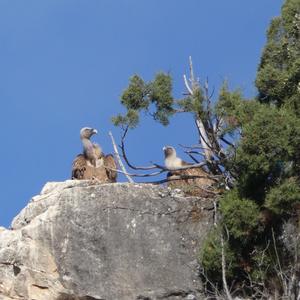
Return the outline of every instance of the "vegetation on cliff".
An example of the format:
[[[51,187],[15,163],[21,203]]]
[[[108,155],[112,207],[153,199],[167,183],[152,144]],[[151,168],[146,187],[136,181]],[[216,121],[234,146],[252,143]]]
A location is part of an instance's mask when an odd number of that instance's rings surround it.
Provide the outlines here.
[[[163,125],[168,125],[172,116],[178,113],[189,113],[194,120],[199,133],[197,137],[198,143],[197,147],[191,147],[187,151],[196,162],[204,161],[206,170],[212,175],[218,177],[220,187],[225,191],[219,200],[219,217],[218,224],[208,238],[200,255],[200,261],[204,269],[203,278],[209,282],[209,288],[216,290],[228,283],[235,291],[258,298],[264,298],[270,293],[292,298],[300,294],[299,288],[300,260],[299,250],[300,244],[299,212],[300,206],[300,16],[300,0],[286,0],[283,6],[281,16],[272,19],[267,35],[267,40],[258,69],[256,80],[258,92],[256,99],[244,99],[240,90],[230,91],[226,82],[221,89],[216,100],[212,98],[207,81],[202,84],[195,79],[192,62],[190,58],[190,78],[184,77],[187,92],[182,99],[175,99],[172,93],[172,79],[169,73],[158,73],[151,82],[145,82],[139,75],[134,75],[120,100],[127,110],[126,114],[116,116],[113,120],[116,126],[121,126],[126,134],[128,129],[138,126],[140,119],[140,114],[144,112]]]

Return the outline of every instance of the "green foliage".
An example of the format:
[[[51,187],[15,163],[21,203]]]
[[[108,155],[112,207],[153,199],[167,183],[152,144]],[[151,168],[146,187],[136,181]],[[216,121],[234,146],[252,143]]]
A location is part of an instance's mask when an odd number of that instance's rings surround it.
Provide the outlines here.
[[[252,117],[251,121],[244,124],[242,138],[236,154],[236,159],[235,164],[239,171],[239,187],[244,196],[259,200],[264,196],[266,189],[276,183],[276,180],[284,175],[284,165],[296,159],[299,151],[300,139],[300,124],[298,119],[291,111],[284,109],[279,109],[273,106],[263,105],[259,105]]]
[[[227,265],[227,280],[248,280],[245,272],[250,273],[252,279],[262,282],[275,274],[274,263],[285,262],[284,256],[287,247],[281,240],[282,226],[291,215],[294,206],[300,202],[300,50],[300,0],[286,0],[280,17],[273,19],[267,34],[267,42],[262,55],[256,79],[258,91],[257,99],[244,100],[239,90],[229,91],[226,81],[220,91],[215,107],[208,107],[209,99],[200,87],[192,86],[193,94],[183,99],[175,100],[172,95],[172,77],[165,73],[158,73],[152,81],[146,82],[136,74],[132,77],[127,88],[121,96],[121,102],[126,109],[126,113],[113,118],[114,125],[133,128],[138,125],[140,115],[144,112],[163,125],[168,125],[170,118],[177,110],[192,113],[195,118],[202,121],[214,150],[213,159],[207,164],[210,171],[215,175],[224,172],[235,185],[233,190],[227,192],[220,199],[221,222],[218,229],[214,229],[207,239],[200,255],[200,261],[211,281],[221,283],[221,256],[220,231],[229,232],[229,239],[225,241],[225,253]],[[279,248],[274,250],[275,240]],[[234,146],[232,140],[236,141]]]
[[[194,94],[192,98],[193,108],[193,109],[197,116],[198,116],[204,121],[202,122],[206,122],[208,118],[207,113],[209,112],[203,107],[204,103],[204,100],[203,93],[200,87],[194,91]]]
[[[223,223],[228,230],[231,237],[237,240],[243,244],[246,244],[252,238],[251,236],[255,230],[259,230],[259,209],[257,205],[252,201],[247,199],[240,198],[240,197],[236,189],[226,193],[222,198],[220,202],[220,210],[223,217]]]
[[[266,198],[265,206],[276,214],[279,215],[285,215],[292,212],[293,207],[296,203],[300,204],[300,187],[299,182],[297,182],[295,178],[289,178],[279,185],[272,188],[267,195]]]
[[[139,115],[137,111],[132,109],[129,109],[126,114],[125,116],[120,115],[120,114],[114,117],[112,117],[112,121],[115,126],[123,126],[121,127],[129,126],[129,128],[134,128],[138,125],[139,121]]]
[[[251,267],[250,275],[253,281],[262,283],[266,281],[270,276],[270,272],[272,272],[274,267],[274,259],[268,250],[268,245],[262,244],[263,245],[256,246],[252,253],[254,254],[251,257],[252,269]]]
[[[138,111],[149,106],[149,102],[147,98],[146,99],[147,93],[147,86],[143,80],[137,75],[135,75],[130,78],[130,82],[129,86],[123,93],[121,97],[121,102],[127,109],[136,110]]]
[[[139,112],[144,109],[148,108],[150,102],[147,96],[149,92],[149,86],[137,75],[135,75],[130,78],[130,82],[128,87],[123,93],[121,97],[121,103],[127,108],[127,112],[124,116],[120,114],[114,117],[112,117],[112,121],[115,126],[123,126],[121,127],[129,126],[129,128],[134,128],[138,125],[139,121]]]
[[[186,97],[186,98],[178,100],[177,103],[180,109],[181,109],[186,112],[194,112],[194,107],[193,102],[191,97]]]
[[[259,91],[259,101],[267,103],[273,103],[279,106],[285,104],[294,109],[298,116],[300,115],[300,88],[299,84],[300,78],[300,0],[287,0],[282,8],[282,15],[272,20],[267,36],[267,42],[261,60],[256,80],[256,85]]]
[[[173,115],[174,111],[173,107],[172,86],[172,79],[169,74],[162,73],[158,73],[155,77],[153,81],[147,82],[137,75],[131,76],[128,88],[123,93],[121,96],[121,102],[127,110],[125,116],[119,115],[112,118],[112,121],[115,126],[124,126],[128,125],[131,129],[137,126],[139,122],[139,115],[142,110],[152,115],[154,119],[158,121],[163,125],[169,125],[169,117]],[[150,112],[151,108],[151,104],[153,104],[156,110],[154,112]]]
[[[234,133],[236,129],[241,127],[249,122],[252,116],[257,109],[258,103],[255,101],[245,101],[243,98],[240,90],[236,90],[232,92],[229,91],[228,86],[226,81],[220,90],[218,101],[215,108],[215,111],[219,118],[221,118],[226,124],[223,130],[222,134],[230,133]]]
[[[237,257],[237,266],[232,270],[231,279],[233,275],[240,281],[248,281],[247,272],[253,280],[265,285],[278,272],[277,268],[280,260],[282,270],[289,269],[295,257],[296,251],[287,255],[288,243],[283,241],[291,238],[292,234],[287,234],[283,227],[286,222],[292,220],[295,214],[294,209],[300,202],[300,24],[300,0],[286,0],[282,10],[282,15],[272,21],[268,32],[267,43],[263,53],[257,75],[256,82],[259,94],[256,100],[244,101],[239,91],[229,92],[226,82],[222,88],[215,108],[217,116],[225,122],[221,135],[230,134],[239,140],[235,153],[229,156],[229,163],[234,167],[236,176],[236,187],[224,195],[220,200],[220,211],[222,218],[222,226],[228,230],[230,238],[226,247]],[[221,271],[218,265],[220,261],[217,250],[220,246],[209,237],[205,245],[206,254],[202,254],[202,265],[210,272],[211,280],[219,279]]]
[[[155,104],[156,110],[153,115],[154,119],[158,121],[163,125],[169,125],[169,117],[173,115],[174,111],[173,107],[172,84],[172,79],[170,76],[163,73],[158,73],[152,83],[150,83],[150,101]]]
[[[203,91],[202,90],[200,86],[198,86],[198,88],[194,90],[194,94],[178,101],[177,102],[177,106],[178,104],[179,108],[186,112],[190,112],[201,118],[201,119],[204,123],[206,121],[208,117],[207,113],[208,113],[207,109],[203,107],[204,103]]]
[[[221,271],[221,242],[220,237],[221,239],[221,231],[220,233],[221,228],[214,228],[209,234],[205,241],[203,246],[199,255],[199,260],[205,271],[208,278],[212,278],[214,282],[221,282],[222,276]],[[224,241],[224,246],[226,261],[226,273],[229,279],[233,277],[234,271],[237,266],[237,260],[234,253],[230,248],[228,242]]]

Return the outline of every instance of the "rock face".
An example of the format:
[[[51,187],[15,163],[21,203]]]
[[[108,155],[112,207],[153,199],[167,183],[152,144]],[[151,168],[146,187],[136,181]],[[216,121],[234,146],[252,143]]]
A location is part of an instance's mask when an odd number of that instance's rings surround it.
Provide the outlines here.
[[[11,230],[0,228],[0,300],[20,299],[39,300],[110,300],[201,299],[201,285],[198,274],[197,253],[213,221],[212,210],[212,199],[186,198],[181,196],[179,191],[173,191],[167,188],[144,184],[133,184],[123,183],[95,185],[92,181],[70,181],[46,184],[40,195],[33,197],[29,203],[12,222]]]

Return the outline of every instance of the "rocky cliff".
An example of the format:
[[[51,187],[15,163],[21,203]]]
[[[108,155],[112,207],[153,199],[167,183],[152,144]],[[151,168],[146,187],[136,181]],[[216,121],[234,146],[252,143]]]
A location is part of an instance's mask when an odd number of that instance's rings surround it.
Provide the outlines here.
[[[197,254],[213,220],[212,199],[186,198],[181,196],[180,191],[173,191],[167,188],[144,184],[131,184],[123,183],[96,185],[91,181],[70,181],[46,184],[40,195],[33,197],[28,204],[13,221],[10,229],[0,228],[0,300],[20,299],[41,300],[108,300],[201,299],[201,285],[198,274]]]

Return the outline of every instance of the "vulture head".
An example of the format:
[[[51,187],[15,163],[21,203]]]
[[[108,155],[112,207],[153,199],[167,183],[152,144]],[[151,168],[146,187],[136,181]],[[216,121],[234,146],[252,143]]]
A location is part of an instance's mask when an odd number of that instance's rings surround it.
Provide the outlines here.
[[[176,157],[176,151],[173,147],[169,146],[167,146],[163,147],[163,149],[165,158],[172,157]]]
[[[80,132],[80,138],[83,139],[90,139],[90,138],[93,134],[97,134],[99,132],[96,129],[88,127],[85,127],[81,129]]]

